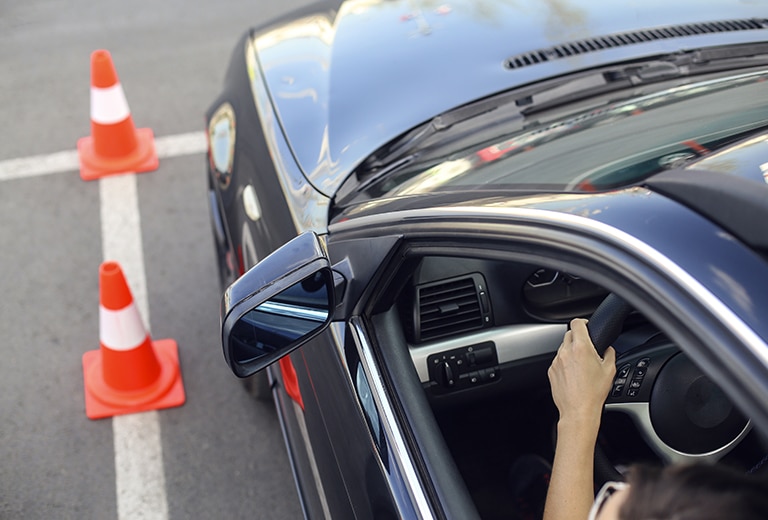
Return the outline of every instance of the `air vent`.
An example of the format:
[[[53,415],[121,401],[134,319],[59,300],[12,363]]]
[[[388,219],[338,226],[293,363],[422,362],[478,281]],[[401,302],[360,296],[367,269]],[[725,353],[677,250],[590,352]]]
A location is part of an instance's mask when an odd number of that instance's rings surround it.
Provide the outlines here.
[[[608,49],[659,40],[715,33],[768,29],[768,19],[743,19],[668,26],[639,31],[620,33],[569,42],[549,48],[528,52],[511,57],[506,60],[505,66],[510,69],[517,69],[558,59]]]
[[[482,328],[491,324],[491,311],[484,278],[478,272],[470,275],[422,285],[416,287],[414,339],[417,343]]]

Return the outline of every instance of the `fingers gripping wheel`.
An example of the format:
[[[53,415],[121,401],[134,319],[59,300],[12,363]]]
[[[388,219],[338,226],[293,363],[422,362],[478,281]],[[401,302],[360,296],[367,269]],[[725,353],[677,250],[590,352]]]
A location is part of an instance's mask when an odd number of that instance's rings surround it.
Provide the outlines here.
[[[624,321],[630,313],[632,309],[626,302],[614,294],[609,294],[598,307],[591,317],[587,325],[590,337],[599,355],[602,357],[607,349],[620,335]]]
[[[601,303],[590,318],[587,326],[590,337],[598,353],[602,357],[608,347],[612,345],[619,336],[622,330],[624,321],[633,309],[623,300],[611,292]],[[623,480],[623,476],[614,466],[598,443],[595,449],[595,478],[601,483],[612,480]]]

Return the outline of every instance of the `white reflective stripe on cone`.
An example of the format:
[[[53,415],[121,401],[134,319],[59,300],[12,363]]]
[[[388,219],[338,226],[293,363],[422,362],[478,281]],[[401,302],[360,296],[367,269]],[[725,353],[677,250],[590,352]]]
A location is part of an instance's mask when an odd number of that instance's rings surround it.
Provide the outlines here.
[[[105,88],[91,87],[91,120],[96,123],[103,124],[115,124],[123,121],[131,115],[127,101],[120,83],[117,83],[111,87]]]
[[[139,346],[145,341],[148,335],[135,303],[133,303],[121,310],[116,311],[107,309],[100,305],[100,339],[102,344],[111,350],[124,351],[130,350]]]

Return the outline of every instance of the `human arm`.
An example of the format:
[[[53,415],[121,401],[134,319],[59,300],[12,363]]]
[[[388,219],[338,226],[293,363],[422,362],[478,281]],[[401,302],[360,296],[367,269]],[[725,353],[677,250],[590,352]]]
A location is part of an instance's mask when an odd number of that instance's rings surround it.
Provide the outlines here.
[[[615,372],[615,350],[609,346],[602,360],[597,353],[589,336],[586,319],[574,319],[548,372],[553,398],[560,414],[557,426],[557,440],[551,478],[544,511],[544,520],[577,519],[586,519],[594,497],[594,451],[604,402],[610,390]]]

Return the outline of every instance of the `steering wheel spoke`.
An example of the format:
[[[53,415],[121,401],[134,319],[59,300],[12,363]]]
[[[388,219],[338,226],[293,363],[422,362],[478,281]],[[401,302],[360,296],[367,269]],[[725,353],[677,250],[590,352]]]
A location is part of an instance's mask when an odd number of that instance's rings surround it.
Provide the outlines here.
[[[665,464],[702,462],[713,463],[718,461],[738,445],[751,430],[751,424],[748,420],[742,430],[734,439],[715,449],[704,453],[688,453],[674,449],[661,439],[654,429],[651,419],[649,402],[619,402],[607,404],[605,408],[606,412],[621,412],[630,416],[642,436],[650,447],[661,459]]]
[[[668,342],[664,341],[651,345],[638,347],[619,357],[616,362],[617,368],[613,386],[607,400],[607,404],[618,404],[649,403],[656,380],[662,368],[669,359],[680,351]]]

